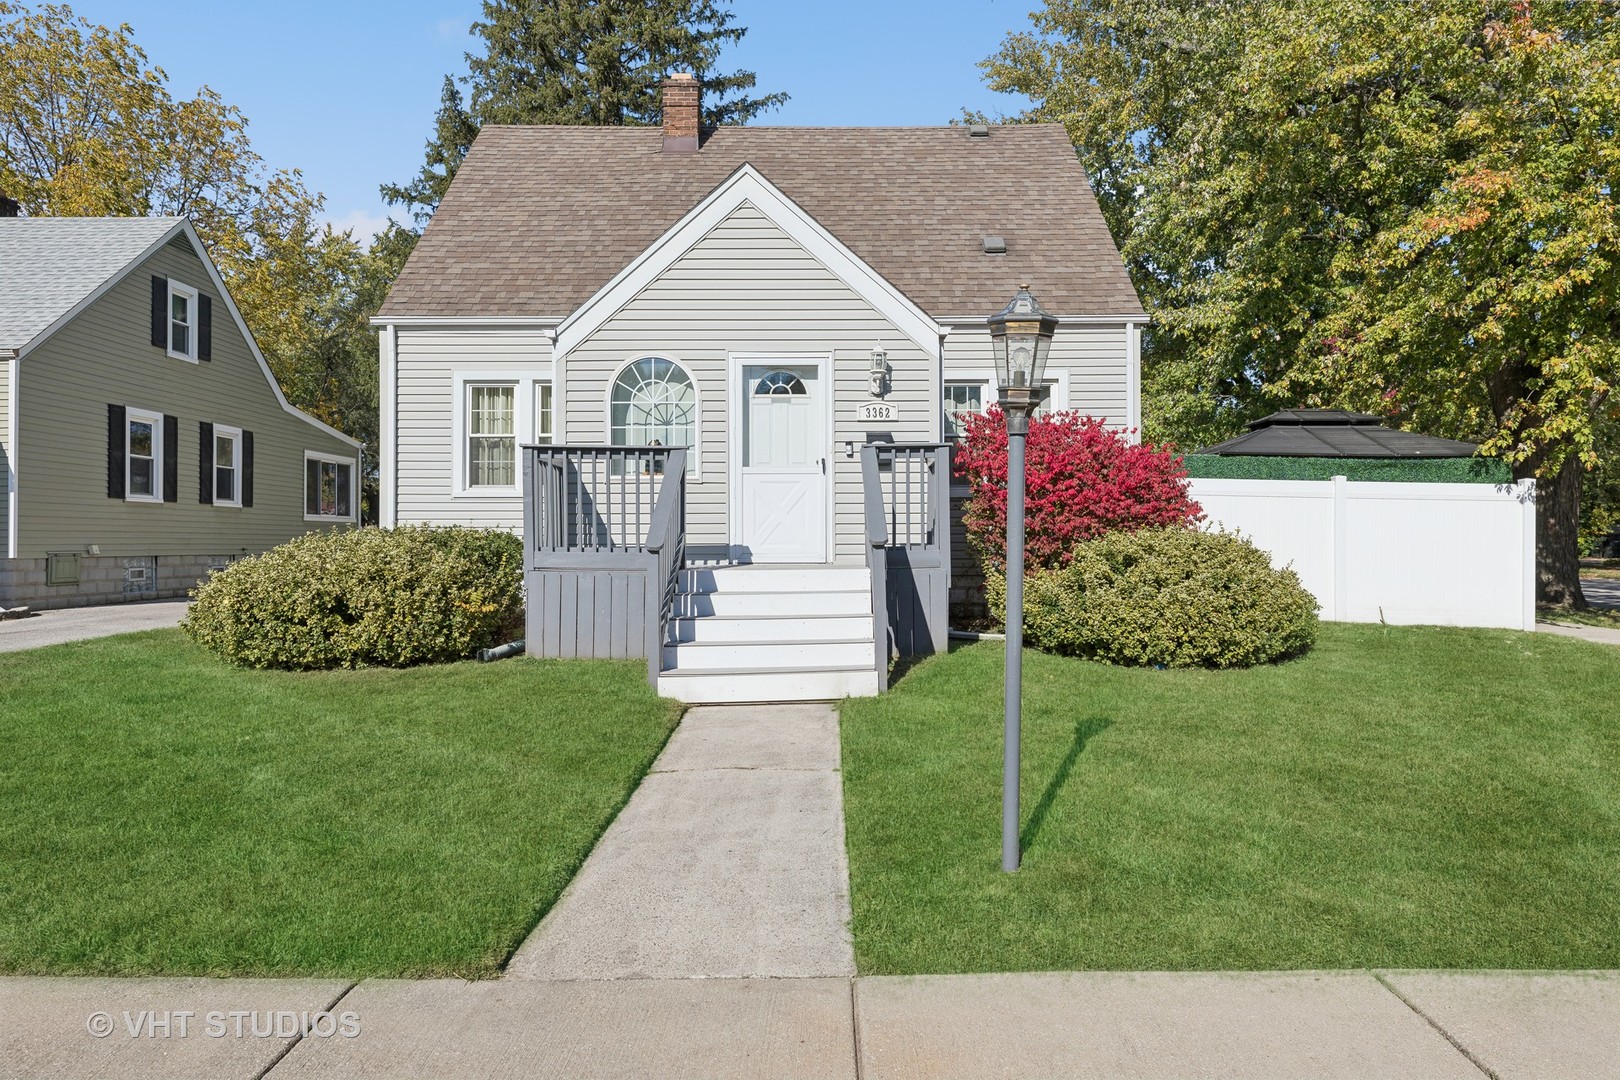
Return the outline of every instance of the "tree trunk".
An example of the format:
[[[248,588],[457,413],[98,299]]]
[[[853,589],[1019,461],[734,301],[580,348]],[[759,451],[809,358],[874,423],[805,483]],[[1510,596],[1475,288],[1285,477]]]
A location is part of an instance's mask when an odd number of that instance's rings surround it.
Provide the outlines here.
[[[1582,472],[1577,455],[1570,453],[1555,476],[1537,480],[1537,603],[1565,608],[1582,609],[1587,606],[1580,584],[1578,536]]]

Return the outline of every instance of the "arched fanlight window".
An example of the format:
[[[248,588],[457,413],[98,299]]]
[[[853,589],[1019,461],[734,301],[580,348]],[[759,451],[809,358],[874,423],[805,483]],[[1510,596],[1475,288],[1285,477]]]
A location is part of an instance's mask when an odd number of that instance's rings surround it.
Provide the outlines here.
[[[753,391],[756,396],[780,397],[805,395],[807,391],[805,384],[798,375],[788,371],[777,370],[769,372],[757,381]]]
[[[662,357],[643,357],[626,366],[615,379],[610,396],[611,442],[616,445],[641,446],[692,447],[695,443],[696,396],[693,383],[686,371],[673,361]]]

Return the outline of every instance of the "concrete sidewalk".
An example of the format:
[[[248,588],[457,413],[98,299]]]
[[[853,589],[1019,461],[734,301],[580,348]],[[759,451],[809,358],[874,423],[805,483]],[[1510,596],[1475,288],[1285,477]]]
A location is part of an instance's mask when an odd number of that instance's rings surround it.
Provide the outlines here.
[[[190,604],[187,600],[149,601],[43,611],[27,618],[0,620],[0,652],[15,651],[142,630],[175,627],[183,619]]]
[[[367,981],[353,987],[331,981],[0,978],[0,1078],[291,1080],[422,1078],[794,1077],[809,1080],[911,1080],[1083,1076],[1089,1078],[1399,1080],[1613,1080],[1620,1077],[1620,973],[1289,972],[1281,973],[1061,973],[893,978],[611,980]],[[275,1035],[271,1018],[284,1012],[317,1029],[299,1038]],[[113,1031],[99,1038],[89,1030],[103,1012]],[[188,1034],[179,1036],[176,1010],[191,1012]]]
[[[507,976],[516,979],[815,977],[853,975],[847,859],[845,854],[837,712],[830,705],[710,706],[690,710],[623,811],[604,834],[563,896],[510,962]]]

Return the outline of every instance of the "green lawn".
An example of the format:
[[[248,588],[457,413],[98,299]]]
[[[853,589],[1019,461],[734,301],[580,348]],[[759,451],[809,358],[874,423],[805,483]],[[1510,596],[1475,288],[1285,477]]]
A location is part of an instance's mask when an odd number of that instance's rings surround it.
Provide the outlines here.
[[[844,776],[858,967],[873,974],[1047,969],[1616,968],[1620,954],[1620,649],[1532,633],[1326,625],[1312,654],[1285,665],[1233,672],[1121,669],[1029,652],[1025,661],[1024,868],[1013,876],[999,872],[1002,645],[985,642],[921,663],[882,698],[848,701],[843,708]]]
[[[215,660],[172,631],[156,631],[0,656],[0,973],[491,976],[549,907],[660,750],[678,717],[676,708],[650,693],[641,663],[511,661],[412,669],[299,674],[237,671]]]

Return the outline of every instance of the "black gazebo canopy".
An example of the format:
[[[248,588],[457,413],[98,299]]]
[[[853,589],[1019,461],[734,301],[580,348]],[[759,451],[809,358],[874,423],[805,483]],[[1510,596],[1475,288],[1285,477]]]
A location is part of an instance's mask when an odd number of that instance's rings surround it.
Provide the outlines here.
[[[1375,458],[1391,459],[1472,457],[1478,449],[1474,444],[1428,436],[1384,427],[1378,416],[1338,410],[1293,409],[1280,411],[1248,424],[1247,433],[1200,450],[1198,454],[1231,456]]]

